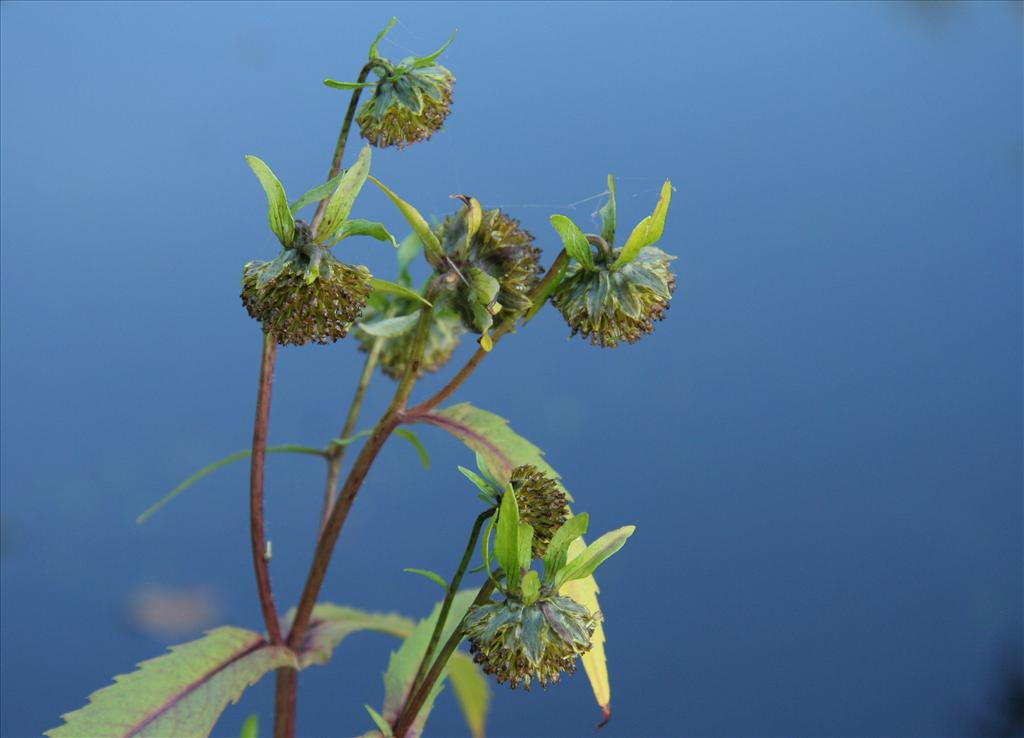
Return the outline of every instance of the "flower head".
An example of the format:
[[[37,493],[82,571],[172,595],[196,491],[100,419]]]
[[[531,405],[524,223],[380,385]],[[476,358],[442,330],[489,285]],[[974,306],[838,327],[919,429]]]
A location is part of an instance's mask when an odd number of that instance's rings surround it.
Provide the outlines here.
[[[573,261],[552,293],[552,301],[571,328],[571,334],[589,338],[591,344],[614,349],[621,342],[633,343],[654,330],[654,322],[663,319],[677,284],[670,265],[675,258],[654,246],[662,235],[672,191],[671,182],[666,182],[654,212],[635,227],[624,246],[614,249],[615,219],[614,180],[609,176],[610,201],[601,211],[604,223],[602,236],[587,236],[566,216],[554,215],[551,219]]]
[[[371,325],[387,313],[370,305],[364,312],[363,317],[356,329],[360,350],[369,353],[377,340],[381,341],[378,356],[378,363],[382,372],[393,379],[398,380],[404,375],[408,362],[409,349],[413,339],[412,330],[391,336],[375,336],[363,328],[367,325]],[[438,311],[433,314],[430,329],[420,362],[418,376],[435,372],[448,362],[458,345],[460,338],[465,331],[460,318],[451,311]],[[399,298],[385,306],[385,311],[403,315],[411,314],[420,307],[409,298]]]
[[[510,483],[515,494],[519,508],[520,520],[528,524],[533,528],[532,553],[534,559],[542,558],[553,535],[567,520],[569,513],[566,495],[557,481],[546,475],[536,467],[531,465],[524,465],[514,468],[510,478]]]

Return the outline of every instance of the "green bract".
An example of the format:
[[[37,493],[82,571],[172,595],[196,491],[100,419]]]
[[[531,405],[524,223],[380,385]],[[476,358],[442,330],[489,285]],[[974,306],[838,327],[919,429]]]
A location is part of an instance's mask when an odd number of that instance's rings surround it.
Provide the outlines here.
[[[408,298],[397,298],[383,310],[370,306],[366,308],[356,330],[360,349],[369,353],[377,339],[381,341],[378,362],[382,372],[397,381],[404,373],[408,363],[408,356],[413,337],[413,329],[418,318],[419,303]],[[434,313],[418,370],[417,376],[435,372],[448,362],[458,345],[460,338],[465,331],[458,316],[450,311],[441,310]],[[393,313],[398,317],[384,317]]]
[[[654,330],[654,322],[663,318],[677,284],[670,266],[673,257],[653,245],[661,238],[672,192],[671,182],[666,181],[653,214],[643,219],[633,230],[622,248],[614,248],[616,217],[614,180],[609,176],[609,201],[600,211],[603,223],[602,236],[585,236],[566,216],[554,215],[551,220],[562,239],[567,254],[574,260],[553,292],[552,301],[569,324],[573,335],[580,334],[594,345],[613,348],[623,341],[632,343]]]

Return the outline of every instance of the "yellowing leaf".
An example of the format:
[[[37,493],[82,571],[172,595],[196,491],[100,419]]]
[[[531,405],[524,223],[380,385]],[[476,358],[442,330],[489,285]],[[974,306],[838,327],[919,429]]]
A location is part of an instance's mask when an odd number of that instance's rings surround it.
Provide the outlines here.
[[[601,708],[606,721],[611,718],[610,684],[604,645],[605,639],[603,625],[599,622],[591,638],[592,648],[581,657],[584,668],[598,704]],[[561,587],[560,592],[570,597],[593,613],[601,610],[597,598],[599,588],[593,576],[569,582]],[[586,548],[582,538],[578,538],[569,546],[569,557],[576,556]]]

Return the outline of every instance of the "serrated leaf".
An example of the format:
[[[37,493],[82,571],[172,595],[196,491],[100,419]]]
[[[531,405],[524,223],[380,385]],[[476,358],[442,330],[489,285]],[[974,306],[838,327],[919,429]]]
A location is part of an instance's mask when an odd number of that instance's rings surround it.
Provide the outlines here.
[[[484,738],[487,715],[491,696],[488,684],[482,672],[470,657],[461,652],[457,652],[449,662],[448,678],[451,683],[473,738]]]
[[[251,457],[251,449],[246,449],[229,455],[204,467],[188,478],[136,518],[136,522],[140,524],[144,523],[188,488],[209,474],[236,461]],[[267,447],[266,453],[295,453],[321,456],[325,456],[324,450],[306,446],[287,444]]]
[[[439,585],[442,589],[447,590],[449,585],[445,579],[435,572],[428,570],[412,568],[404,568],[403,571],[407,573],[412,573],[422,576]]]
[[[387,671],[384,676],[385,694],[383,717],[390,723],[394,722],[407,699],[414,679],[440,613],[441,605],[437,604],[430,616],[419,623],[397,652],[392,653]],[[455,595],[439,642],[446,642],[455,628],[460,622],[477,594],[477,590],[464,590]],[[407,738],[416,738],[420,735],[437,695],[441,690],[444,680],[443,675],[436,683],[414,722],[406,734]]]
[[[423,57],[419,57],[414,60],[412,65],[414,69],[421,68],[433,65],[434,61],[452,44],[455,39],[457,33],[457,29],[452,32],[448,40],[437,50],[431,54]]]
[[[379,57],[378,48],[379,44],[388,33],[397,21],[397,17],[392,17],[392,18],[385,28],[376,36],[369,49],[369,59],[372,60]]]
[[[290,210],[293,216],[305,207],[315,202],[322,200],[330,195],[336,189],[345,173],[343,170],[330,180],[311,189],[290,205]]]
[[[345,221],[338,232],[331,241],[331,245],[353,236],[367,236],[383,242],[390,242],[394,248],[398,249],[398,242],[382,223],[361,219],[351,219]]]
[[[323,81],[326,86],[336,89],[343,90],[357,90],[376,86],[377,83],[344,82],[328,78]]]
[[[360,330],[370,335],[388,338],[404,335],[413,329],[419,318],[419,311],[406,315],[359,323]]]
[[[259,718],[258,714],[251,714],[243,724],[240,734],[240,738],[259,738]]]
[[[659,200],[652,215],[645,218],[634,228],[622,249],[619,256],[613,264],[612,269],[616,269],[632,261],[638,256],[641,249],[657,242],[663,234],[667,214],[672,194],[671,182],[667,179],[661,190]]]
[[[586,533],[589,523],[589,514],[584,512],[569,518],[553,535],[546,549],[543,560],[544,566],[544,577],[546,585],[552,583],[556,574],[566,563],[568,550],[571,543]]]
[[[609,194],[609,199],[607,203],[598,210],[602,220],[602,237],[610,246],[614,246],[617,213],[616,212],[616,189],[613,175],[609,174],[607,179]]]
[[[500,567],[504,570],[510,589],[514,589],[518,586],[519,572],[519,516],[518,507],[512,487],[507,485],[502,496],[497,522],[494,549],[494,555]]]
[[[580,657],[596,700],[602,711],[605,722],[611,717],[610,696],[610,684],[605,651],[605,636],[603,624],[599,622],[591,637],[591,648]],[[597,596],[600,590],[594,577],[590,576],[585,578],[568,582],[561,587],[559,592],[573,599],[592,613],[601,611]],[[582,539],[577,539],[569,546],[569,556],[575,556],[586,547]]]
[[[396,206],[407,220],[422,243],[429,261],[433,266],[438,266],[443,255],[440,242],[425,219],[415,207],[403,200],[394,192],[370,174],[369,179],[381,189]]]
[[[416,450],[422,466],[426,470],[430,470],[430,457],[424,445],[421,440],[415,432],[405,428],[398,428],[393,432],[398,436],[409,442]]]
[[[259,633],[234,627],[222,627],[211,631],[198,640],[172,647],[168,654],[140,663],[137,671],[115,677],[115,683],[92,694],[87,706],[63,716],[65,724],[44,733],[52,738],[95,736],[110,738],[125,736],[208,736],[227,705],[236,702],[245,688],[255,683],[268,672],[281,667],[298,667],[295,655],[286,647],[269,645]]]
[[[258,157],[251,155],[246,155],[247,163],[259,180],[266,194],[268,205],[269,225],[283,246],[290,247],[294,240],[294,219],[290,210],[285,190],[282,184],[267,164]]]
[[[426,300],[422,295],[408,288],[398,284],[374,277],[370,279],[374,290],[397,295],[406,298],[417,301],[429,307],[432,307],[431,303]]]
[[[315,243],[322,244],[334,239],[349,216],[352,206],[370,172],[372,146],[365,145],[353,166],[345,172],[327,204],[323,217],[312,236]]]
[[[565,251],[573,259],[580,263],[584,268],[592,270],[594,266],[592,250],[584,234],[574,222],[564,215],[556,214],[550,217],[550,221],[562,240]]]
[[[569,559],[565,566],[555,574],[555,586],[559,587],[565,582],[584,578],[593,574],[597,567],[620,549],[635,530],[635,526],[630,525],[619,528],[603,535],[574,557]]]
[[[364,707],[367,711],[381,733],[386,738],[393,738],[392,726],[375,710],[365,703]]]
[[[530,569],[522,579],[521,590],[524,605],[528,606],[534,604],[540,596],[540,581],[536,571]]]

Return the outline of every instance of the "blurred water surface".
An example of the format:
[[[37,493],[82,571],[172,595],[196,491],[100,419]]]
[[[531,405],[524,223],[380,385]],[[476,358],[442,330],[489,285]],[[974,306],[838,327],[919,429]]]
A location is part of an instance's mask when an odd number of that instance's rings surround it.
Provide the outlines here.
[[[608,171],[618,174],[623,229],[650,212],[665,176],[677,186],[663,246],[678,256],[679,289],[667,320],[643,343],[606,352],[573,340],[551,310],[498,348],[467,385],[461,397],[513,419],[515,428],[544,448],[598,531],[635,522],[639,533],[601,573],[615,716],[602,735],[972,735],[1003,694],[1001,665],[1020,662],[1022,610],[1022,87],[1020,6],[1005,4],[583,4],[69,3],[5,2],[0,8],[2,107],[2,536],[2,735],[37,735],[134,662],[159,654],[166,642],[136,629],[131,602],[147,587],[216,592],[225,623],[260,627],[247,545],[245,464],[217,472],[141,528],[133,517],[194,469],[249,444],[261,335],[237,300],[241,264],[276,253],[262,194],[241,156],[255,152],[271,164],[294,196],[323,178],[347,96],[321,86],[322,77],[354,78],[371,39],[393,13],[401,19],[381,50],[396,57],[433,50],[457,26],[460,34],[444,59],[459,79],[448,128],[426,146],[374,152],[374,172],[429,214],[454,210],[448,194],[467,192],[520,218],[552,259],[557,243],[546,218],[556,211],[593,224]],[[389,444],[356,504],[325,586],[324,599],[366,608],[425,614],[438,590],[401,568],[452,569],[476,508],[456,465],[471,461],[457,442],[426,430],[435,467],[423,474],[406,445]],[[333,346],[280,352],[271,442],[317,444],[336,434],[362,361],[348,340]],[[348,640],[331,665],[303,673],[299,725],[303,735],[353,735],[370,727],[362,703],[380,704],[389,639],[371,634]],[[315,459],[274,457],[269,464],[269,519],[276,595],[283,606],[296,601],[311,551],[324,469]],[[492,735],[589,735],[600,715],[580,674],[555,689],[529,695],[496,689]],[[270,679],[226,712],[217,734],[234,735],[252,710],[269,719]],[[343,244],[347,258],[389,276],[393,255],[366,239]],[[444,694],[428,728],[437,736],[466,732],[451,694]],[[387,201],[368,189],[357,213],[403,228]],[[390,390],[382,377],[366,405],[367,423],[383,408]]]

